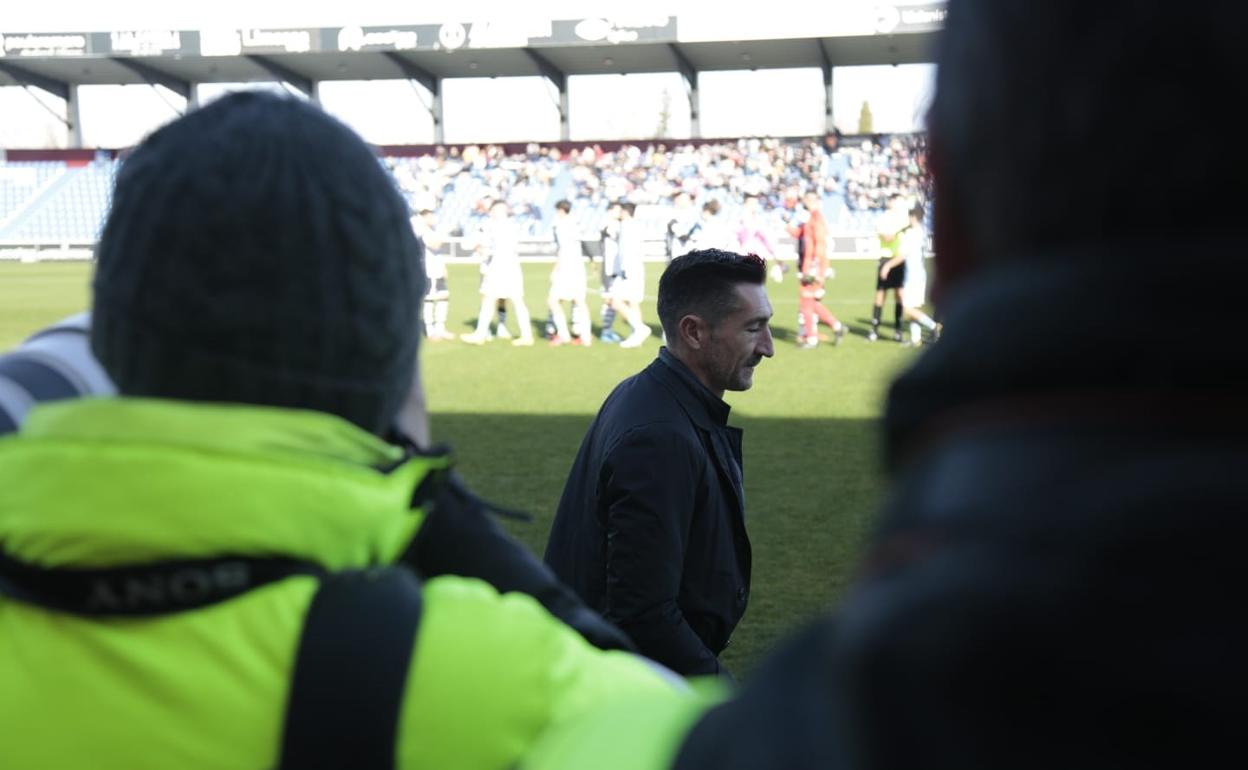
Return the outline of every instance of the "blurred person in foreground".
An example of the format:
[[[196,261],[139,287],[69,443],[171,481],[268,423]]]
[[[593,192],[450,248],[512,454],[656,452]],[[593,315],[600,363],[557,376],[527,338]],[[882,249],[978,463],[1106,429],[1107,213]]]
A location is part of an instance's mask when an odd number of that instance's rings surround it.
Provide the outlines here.
[[[1242,695],[1248,688],[1242,609],[1248,535],[1248,350],[1216,333],[1236,318],[1234,304],[1210,309],[1205,301],[1208,276],[1229,271],[1234,286],[1248,279],[1248,261],[1226,259],[1225,248],[1244,239],[1238,161],[1218,152],[1172,156],[1157,151],[1172,138],[1155,113],[1160,104],[1174,115],[1200,114],[1223,97],[1224,84],[1248,77],[1241,40],[1248,9],[1227,3],[1051,2],[950,0],[930,121],[937,297],[947,323],[940,343],[925,350],[889,393],[883,429],[892,488],[858,576],[838,610],[793,637],[755,671],[734,700],[698,718],[664,700],[606,709],[558,734],[535,753],[531,767],[573,767],[581,751],[612,758],[612,744],[629,747],[629,761],[595,767],[750,768],[954,768],[958,770],[1212,767],[1242,755]],[[1142,325],[1136,309],[1159,307],[1170,316],[1207,319],[1211,333],[1193,335],[1189,324]],[[1113,309],[1084,324],[1053,323],[1055,310],[1104,309]]]
[[[572,466],[553,523],[544,558],[558,577],[630,636],[642,653],[684,675],[726,674],[718,659],[747,606],[752,556],[745,520],[741,429],[727,425],[730,407],[723,399],[724,392],[750,389],[755,367],[774,352],[769,323],[773,311],[765,291],[766,265],[758,256],[709,250],[691,252],[669,262],[659,282],[658,310],[668,342],[648,368],[624,381],[609,395],[588,430]]]
[[[540,733],[607,699],[646,692],[687,698],[660,669],[627,652],[600,652],[522,593],[500,595],[484,582],[456,577],[417,579],[421,533],[443,513],[472,507],[472,497],[449,481],[448,454],[384,440],[398,424],[427,442],[427,421],[416,363],[424,276],[421,251],[402,199],[366,145],[345,126],[300,100],[253,92],[229,95],[152,133],[125,162],[98,249],[90,335],[92,351],[122,396],[72,399],[37,406],[17,433],[0,442],[0,767],[501,767],[514,765]],[[429,558],[447,560],[476,543],[451,540]]]

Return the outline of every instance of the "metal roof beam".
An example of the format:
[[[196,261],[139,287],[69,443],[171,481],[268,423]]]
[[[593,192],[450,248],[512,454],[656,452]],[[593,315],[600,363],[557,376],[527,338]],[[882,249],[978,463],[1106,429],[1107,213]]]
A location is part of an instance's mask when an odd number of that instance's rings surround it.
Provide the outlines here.
[[[315,92],[314,82],[309,78],[265,56],[249,54],[245,56],[278,79],[287,83],[296,88],[310,98],[314,98]]]
[[[832,81],[832,74],[833,66],[823,39],[817,39],[816,43],[818,50],[825,86],[831,85]]]
[[[4,73],[24,86],[30,86],[39,88],[65,101],[70,101],[70,91],[69,84],[31,71],[4,61],[0,60],[0,71]]]
[[[527,55],[537,66],[542,75],[551,81],[562,94],[566,91],[566,85],[567,75],[544,56],[540,54],[532,48],[524,48],[523,50]]]
[[[678,71],[684,78],[687,84],[690,89],[696,89],[697,73],[697,69],[688,58],[684,51],[676,43],[669,43],[668,46],[676,61]]]
[[[151,85],[160,85],[176,93],[189,101],[191,97],[191,83],[137,60],[121,57],[110,57],[111,60],[135,73]]]
[[[382,54],[397,66],[400,71],[409,79],[419,83],[432,93],[436,94],[440,92],[440,77],[432,73],[396,52],[387,51]]]

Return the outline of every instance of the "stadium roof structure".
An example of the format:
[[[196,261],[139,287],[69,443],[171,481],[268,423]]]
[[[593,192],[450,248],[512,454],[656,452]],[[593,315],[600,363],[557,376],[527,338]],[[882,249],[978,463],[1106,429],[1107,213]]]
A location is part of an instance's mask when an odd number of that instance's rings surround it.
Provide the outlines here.
[[[694,138],[698,136],[698,73],[706,71],[817,67],[825,73],[827,129],[832,130],[832,69],[839,66],[932,62],[932,45],[944,19],[944,2],[919,3],[877,4],[869,16],[812,25],[808,38],[721,40],[682,30],[678,16],[659,17],[631,26],[601,18],[500,23],[485,22],[387,26],[268,29],[181,30],[0,34],[0,84],[39,88],[67,101],[71,132],[81,145],[76,118],[77,86],[107,84],[158,84],[196,103],[196,84],[281,81],[315,99],[320,81],[408,79],[422,84],[431,94],[436,141],[442,143],[441,81],[448,78],[543,76],[558,89],[563,137],[568,133],[567,77],[577,75],[680,72],[690,96]]]

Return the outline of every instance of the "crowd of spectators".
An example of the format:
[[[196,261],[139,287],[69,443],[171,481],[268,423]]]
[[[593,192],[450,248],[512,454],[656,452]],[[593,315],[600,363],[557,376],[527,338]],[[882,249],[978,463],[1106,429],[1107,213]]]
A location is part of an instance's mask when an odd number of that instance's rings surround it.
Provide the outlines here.
[[[613,200],[666,208],[678,192],[688,193],[699,205],[708,200],[718,201],[730,215],[746,195],[758,195],[769,217],[785,221],[798,207],[806,190],[817,190],[825,199],[830,225],[861,229],[865,218],[883,210],[889,197],[899,193],[918,201],[928,200],[926,141],[924,135],[899,135],[844,139],[836,134],[818,139],[792,140],[753,138],[705,143],[624,144],[612,149],[590,145],[564,151],[555,146],[528,144],[523,151],[509,153],[500,145],[444,147],[418,157],[389,157],[385,161],[415,210],[438,210],[444,227],[454,234],[474,232],[494,200],[506,201],[525,234],[538,237],[549,233],[554,202],[563,197],[573,201],[578,218],[591,223]]]
[[[502,146],[439,147],[431,154],[412,157],[388,157],[385,162],[415,211],[432,210],[447,214],[456,223],[455,229],[465,232],[472,231],[486,217],[493,202],[500,200],[507,203],[514,217],[529,234],[537,234],[545,221],[548,225],[551,193],[554,182],[564,170],[560,150],[531,143],[523,153],[507,153]]]
[[[883,209],[891,196],[899,194],[909,199],[924,201],[930,197],[926,140],[925,135],[895,135],[877,140],[865,139],[856,147],[845,147],[837,153],[829,153],[824,177],[836,185],[835,190],[843,194],[848,209],[858,211],[877,211]],[[843,166],[835,163],[838,155],[843,157]]]

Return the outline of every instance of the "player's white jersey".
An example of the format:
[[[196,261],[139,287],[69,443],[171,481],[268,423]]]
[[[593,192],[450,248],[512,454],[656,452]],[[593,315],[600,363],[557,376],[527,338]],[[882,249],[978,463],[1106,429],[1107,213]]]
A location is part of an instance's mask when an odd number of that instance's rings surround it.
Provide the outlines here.
[[[574,264],[580,266],[583,260],[582,244],[579,226],[570,216],[556,222],[554,226],[554,235],[557,249],[556,254],[556,261],[562,267]]]
[[[927,278],[925,260],[927,249],[927,233],[922,224],[912,224],[900,233],[899,244],[899,254],[904,257],[905,279],[903,287],[903,306],[913,308],[923,307],[926,300]]]
[[[926,267],[925,262],[927,242],[927,232],[922,224],[913,224],[902,231],[899,250],[904,259],[907,281],[908,285],[912,277],[926,281]]]

